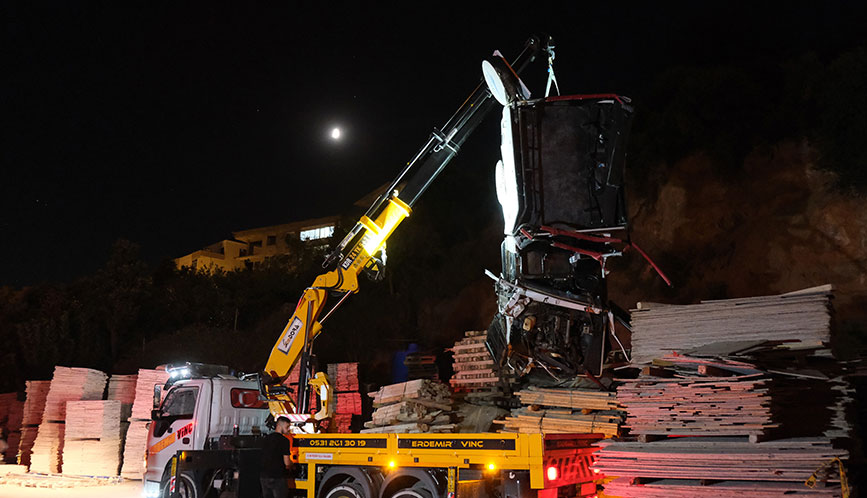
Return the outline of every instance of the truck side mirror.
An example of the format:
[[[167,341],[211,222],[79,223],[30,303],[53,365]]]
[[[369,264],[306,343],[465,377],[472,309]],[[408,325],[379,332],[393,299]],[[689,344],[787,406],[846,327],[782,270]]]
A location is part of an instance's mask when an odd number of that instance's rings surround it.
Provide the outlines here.
[[[162,416],[161,410],[157,409],[153,409],[151,412],[151,420],[156,421],[160,420]]]
[[[154,385],[153,404],[153,409],[156,410],[159,408],[161,400],[161,396],[162,386],[158,385]]]

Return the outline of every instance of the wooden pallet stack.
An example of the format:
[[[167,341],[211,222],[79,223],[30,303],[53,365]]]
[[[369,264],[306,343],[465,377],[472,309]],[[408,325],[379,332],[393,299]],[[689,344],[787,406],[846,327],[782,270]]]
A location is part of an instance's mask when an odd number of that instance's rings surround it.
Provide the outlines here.
[[[713,436],[744,435],[757,440],[779,426],[771,418],[769,391],[770,377],[751,365],[740,362],[734,363],[721,360],[714,361],[680,356],[657,360],[657,365],[645,367],[638,379],[624,380],[617,390],[617,397],[628,413],[625,426],[634,434],[688,436],[698,435]]]
[[[407,369],[407,379],[410,380],[422,379],[439,380],[439,375],[438,368],[436,364],[436,355],[430,352],[418,352],[407,354],[403,362]]]
[[[42,420],[42,416],[45,406],[45,402],[50,386],[50,381],[36,381],[26,380],[25,399],[23,407],[21,432],[17,458],[17,461],[20,465],[29,466],[33,447],[38,431],[38,427]]]
[[[23,409],[21,435],[19,446],[17,461],[21,465],[29,466],[33,447],[38,431],[38,427],[41,422],[45,407],[45,402],[50,386],[50,381],[34,381],[30,380],[25,383],[26,387],[25,392],[25,400]]]
[[[456,342],[452,348],[447,349],[453,353],[453,368],[455,373],[449,381],[455,393],[460,395],[464,401],[473,404],[489,405],[506,394],[503,390],[504,382],[511,384],[512,378],[501,379],[496,370],[493,359],[485,346],[487,331],[467,331],[464,338]]]
[[[98,401],[71,401],[67,403],[67,414],[63,450],[63,473],[70,475],[100,476],[109,477],[118,475],[121,455],[121,400],[100,400]]]
[[[108,376],[103,372],[94,369],[56,366],[46,399],[42,422],[64,422],[66,413],[66,405],[67,401],[90,400],[99,400],[103,398]]]
[[[605,494],[636,497],[740,497],[806,494],[817,496],[840,496],[839,476],[832,471],[815,490],[804,487],[804,480],[832,458],[846,458],[848,452],[833,445],[831,437],[846,437],[848,430],[844,415],[852,394],[849,385],[803,367],[813,364],[836,370],[825,346],[830,336],[831,285],[782,295],[708,302],[693,306],[642,305],[633,315],[633,361],[642,362],[652,359],[636,379],[621,379],[617,397],[628,412],[626,426],[638,440],[612,441],[597,453],[596,470],[615,479],[605,485]],[[799,364],[801,371],[790,368]],[[667,356],[660,353],[676,351]]]
[[[809,488],[803,485],[813,472],[832,459],[846,457],[846,451],[832,448],[826,439],[796,438],[754,443],[749,442],[746,437],[696,437],[692,438],[670,438],[647,443],[633,442],[602,442],[603,449],[598,453],[594,468],[607,476],[624,476],[605,484],[605,496],[654,497],[705,497],[726,498],[786,496],[791,495],[840,496],[839,486]],[[839,474],[820,475],[831,483],[839,483]]]
[[[830,284],[780,295],[707,301],[691,305],[675,305],[652,303],[638,303],[637,308],[632,310],[632,363],[641,364],[669,353],[674,350],[681,352],[696,347],[716,342],[723,338],[729,341],[746,340],[769,340],[800,341],[800,346],[807,348],[822,348],[830,341],[831,301],[833,288]]]
[[[153,408],[154,386],[165,384],[169,377],[165,369],[139,369],[136,377],[134,398],[124,440],[121,476],[128,479],[142,479],[145,471],[142,461],[142,457],[146,451],[151,412]]]
[[[130,412],[133,405],[137,394],[137,377],[136,373],[131,375],[112,375],[108,381],[107,400],[120,400],[122,407],[122,414],[125,406]]]
[[[327,368],[327,374],[335,392],[335,412],[329,427],[329,432],[352,433],[353,417],[361,417],[363,410],[361,396],[359,390],[358,363],[352,362],[340,363],[329,364]]]
[[[51,473],[59,473],[62,466],[62,452],[65,429],[66,406],[68,401],[91,400],[101,400],[105,391],[107,375],[101,371],[84,368],[75,368],[56,366],[54,372],[45,401],[45,407],[32,449],[30,470],[34,472]]]
[[[26,382],[25,399],[22,422],[23,426],[37,426],[41,423],[43,414],[45,409],[45,404],[51,381],[44,381],[28,380]]]
[[[517,409],[513,409],[511,415],[504,420],[494,422],[503,423],[503,432],[534,433],[596,433],[611,437],[617,435],[624,416],[614,392],[589,389],[547,388],[530,387],[516,393],[523,406]]]
[[[0,428],[5,436],[7,445],[6,451],[0,457],[6,463],[17,463],[17,454],[21,438],[21,434],[23,413],[23,402],[19,401],[17,392],[0,394]]]
[[[368,394],[373,398],[374,411],[371,420],[365,423],[362,433],[395,433],[399,432],[416,433],[441,433],[456,432],[456,417],[453,411],[453,401],[448,386],[438,381],[419,379],[402,383],[385,386],[376,392]]]
[[[359,388],[358,363],[350,362],[345,363],[338,363],[328,364],[326,372],[336,392],[358,392]]]
[[[46,473],[59,473],[61,470],[62,460],[61,456],[63,447],[65,424],[62,422],[58,422],[44,421],[38,428],[37,435],[33,444],[30,457],[30,465],[29,469],[31,472]]]

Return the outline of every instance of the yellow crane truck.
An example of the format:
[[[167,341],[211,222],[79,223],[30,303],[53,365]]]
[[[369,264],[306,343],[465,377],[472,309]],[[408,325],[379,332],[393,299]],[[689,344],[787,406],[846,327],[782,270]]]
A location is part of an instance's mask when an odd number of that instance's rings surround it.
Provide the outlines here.
[[[549,38],[531,37],[518,57],[510,64],[497,52],[482,62],[483,80],[443,127],[437,129],[384,193],[324,260],[326,271],[307,288],[272,351],[262,373],[233,380],[228,372],[182,367],[187,378],[174,378],[165,399],[183,400],[172,391],[194,387],[199,396],[207,391],[210,402],[190,401],[204,407],[179,409],[186,421],[170,410],[155,406],[154,425],[162,429],[164,443],[151,433],[146,495],[197,498],[204,496],[258,497],[259,438],[264,419],[288,418],[296,425],[290,438],[295,469],[291,488],[309,498],[434,498],[477,497],[508,498],[590,496],[596,492],[590,467],[596,434],[528,434],[500,433],[416,434],[316,434],[317,420],[327,417],[332,388],[325,374],[312,372],[311,349],[314,338],[322,331],[322,324],[348,297],[359,291],[359,275],[364,273],[376,280],[383,275],[386,241],[401,222],[411,214],[414,205],[484,117],[500,103],[503,114],[504,151],[512,145],[505,142],[516,107],[528,104],[529,92],[517,76],[532,60],[546,55],[552,72],[553,46]],[[610,95],[539,98],[538,105],[551,105],[550,114],[591,104],[601,117],[600,108],[623,105],[624,99]],[[512,305],[523,308],[533,299],[560,305],[566,314],[602,314],[598,306],[565,293],[549,299],[524,290]],[[289,372],[300,363],[299,390],[294,400],[284,383]],[[323,409],[311,416],[309,392],[320,397]],[[514,177],[515,171],[505,154],[498,167]],[[236,420],[231,433],[212,420]],[[498,172],[498,189],[515,196],[514,189],[499,185],[503,173]],[[162,452],[173,457],[150,466]],[[594,258],[607,243],[595,241]],[[187,447],[171,446],[180,440],[187,441]],[[248,395],[253,388],[260,394],[255,400]],[[328,298],[337,302],[326,311]],[[605,166],[593,164],[594,173]],[[182,434],[173,433],[175,422]],[[572,259],[582,257],[577,250]]]

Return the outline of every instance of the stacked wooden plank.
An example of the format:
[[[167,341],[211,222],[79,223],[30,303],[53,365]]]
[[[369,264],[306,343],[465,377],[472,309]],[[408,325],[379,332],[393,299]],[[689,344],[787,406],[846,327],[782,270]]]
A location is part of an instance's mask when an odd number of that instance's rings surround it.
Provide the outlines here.
[[[106,398],[109,400],[117,400],[121,402],[122,406],[127,406],[130,410],[135,401],[137,390],[136,391],[138,377],[135,373],[131,375],[112,375],[108,381],[108,389]]]
[[[135,386],[135,394],[132,407],[131,418],[137,420],[150,420],[150,413],[153,407],[154,391],[154,387],[158,385],[163,386],[167,381],[169,377],[167,372],[163,369],[139,369],[136,377]]]
[[[36,426],[42,422],[42,418],[45,408],[45,404],[51,381],[40,381],[28,380],[26,382],[25,401],[22,422],[23,426]]]
[[[101,400],[105,391],[107,375],[101,371],[84,368],[75,368],[56,366],[54,372],[45,401],[45,407],[32,449],[30,471],[48,473],[59,473],[62,466],[62,451],[64,442],[66,407],[68,401],[91,400]]]
[[[56,366],[46,399],[44,412],[42,418],[43,422],[49,421],[54,422],[61,422],[65,420],[66,402],[80,400],[102,400],[106,385],[107,375],[103,372],[94,369]]]
[[[407,380],[425,379],[439,380],[439,375],[436,363],[436,355],[429,352],[418,352],[407,354],[403,362],[407,369]]]
[[[120,464],[121,442],[121,400],[100,400],[98,401],[71,401],[67,403],[67,415],[63,451],[63,473],[73,475],[104,476],[117,476]]]
[[[336,399],[336,406],[335,413],[339,414],[360,415],[362,414],[362,405],[360,392],[347,392],[345,393],[338,393],[335,395]]]
[[[817,358],[830,337],[830,285],[783,295],[709,302],[691,306],[642,305],[634,315],[633,360],[641,363],[653,358],[652,365],[645,366],[637,379],[621,380],[617,396],[628,412],[626,426],[639,441],[615,441],[597,453],[596,471],[618,478],[605,485],[605,495],[641,497],[739,497],[792,495],[840,496],[839,476],[825,476],[829,486],[809,489],[802,484],[814,471],[836,457],[845,458],[848,452],[834,448],[830,437],[847,437],[848,429],[844,416],[852,394],[848,384],[808,368],[814,364],[835,370],[827,358]],[[682,352],[659,357],[664,350]]]
[[[745,436],[760,437],[778,426],[771,418],[769,391],[770,376],[744,364],[730,364],[720,361],[698,360],[694,363],[687,357],[670,357],[658,363],[677,363],[680,368],[661,366],[646,367],[636,380],[624,380],[617,390],[617,398],[628,412],[626,424],[633,434],[686,436],[690,435]]]
[[[499,387],[499,377],[494,367],[494,362],[485,344],[487,337],[487,331],[467,331],[464,338],[456,342],[453,347],[447,350],[454,352],[454,361],[453,366],[455,373],[449,382],[456,392],[470,392],[476,390],[488,390]]]
[[[17,455],[21,437],[21,433],[23,413],[23,402],[19,401],[17,392],[0,394],[0,428],[6,439],[7,447],[1,458],[4,463],[17,463]]]
[[[839,496],[840,486],[819,486],[812,490],[804,486],[804,482],[813,472],[831,459],[846,457],[846,452],[832,447],[825,438],[793,438],[766,442],[752,443],[743,437],[697,437],[693,438],[671,438],[648,443],[628,442],[602,442],[603,449],[598,453],[594,468],[607,476],[620,476],[605,485],[605,495],[639,497],[758,497],[806,494],[813,496]],[[829,483],[839,482],[839,476],[832,473],[826,476]]]
[[[364,424],[363,433],[422,432],[454,432],[456,427],[450,388],[441,382],[425,379],[418,379],[413,381],[385,386],[375,393],[368,393],[373,399],[374,410],[371,420]]]
[[[21,430],[20,440],[18,448],[17,461],[19,465],[29,466],[31,462],[31,456],[33,447],[38,431],[38,426],[24,426]]]
[[[616,436],[625,413],[621,410],[614,392],[588,389],[548,388],[529,387],[516,393],[524,407],[512,410],[511,416],[502,421],[504,432],[535,433],[598,433],[607,436]]]
[[[62,452],[64,439],[65,423],[61,422],[45,421],[38,426],[38,430],[32,448],[30,456],[30,471],[42,473],[58,473],[61,471],[62,459]]]
[[[335,403],[334,414],[328,428],[329,432],[346,433],[352,432],[353,418],[361,416],[363,411],[361,395],[359,391],[358,363],[354,362],[328,364],[327,374],[334,390]]]
[[[333,387],[336,392],[359,392],[358,363],[350,362],[346,363],[337,363],[329,364],[327,368],[327,374]]]
[[[128,479],[142,479],[145,470],[143,464],[143,456],[146,450],[150,419],[150,413],[153,408],[154,386],[159,385],[163,386],[168,379],[168,373],[163,369],[139,369],[136,376],[135,395],[124,439],[121,476]]]
[[[145,469],[143,463],[143,459],[147,446],[147,439],[151,421],[143,420],[130,419],[124,439],[121,473],[121,477],[128,479],[142,480]]]
[[[707,301],[692,305],[673,305],[650,303],[638,303],[637,309],[632,310],[632,362],[644,363],[675,350],[682,352],[689,349],[716,342],[723,338],[729,341],[748,340],[766,340],[799,341],[802,347],[822,347],[830,341],[831,303],[832,286],[827,285],[780,295],[735,299]]]
[[[38,433],[38,425],[42,422],[42,418],[45,408],[45,403],[50,386],[50,381],[41,381],[29,380],[25,382],[25,398],[22,415],[22,423],[17,458],[17,462],[21,465],[29,466],[31,462],[31,456],[34,443]]]
[[[120,451],[123,452],[125,439],[130,425],[131,411],[136,398],[137,374],[125,375],[114,374],[108,380],[107,400],[116,400],[120,402]]]
[[[505,386],[507,391],[514,378],[501,378],[498,374],[493,360],[485,344],[487,336],[487,331],[467,331],[464,338],[456,342],[454,346],[447,350],[453,352],[453,368],[456,372],[449,381],[455,393],[460,395],[463,401],[473,404],[490,405],[502,400],[511,393],[503,391]]]

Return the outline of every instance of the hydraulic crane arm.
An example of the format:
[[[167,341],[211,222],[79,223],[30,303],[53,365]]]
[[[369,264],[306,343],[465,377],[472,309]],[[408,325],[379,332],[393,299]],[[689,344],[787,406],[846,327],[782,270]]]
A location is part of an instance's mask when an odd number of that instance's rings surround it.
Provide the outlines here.
[[[491,93],[483,80],[442,128],[434,130],[428,140],[384,193],[374,203],[346,236],[326,258],[323,267],[330,270],[318,276],[310,287],[305,290],[293,314],[272,350],[261,379],[261,392],[269,401],[271,411],[274,416],[308,412],[307,385],[310,370],[309,355],[312,342],[322,329],[321,323],[328,317],[321,318],[329,293],[340,296],[340,300],[329,312],[334,311],[349,295],[358,292],[358,276],[363,270],[379,276],[383,265],[378,257],[390,235],[411,212],[413,206],[459,150],[463,143],[494,106]],[[501,63],[516,73],[520,73],[548,44],[547,40],[531,37],[520,54],[511,65]],[[298,406],[294,407],[282,382],[295,365],[302,362],[299,383]],[[319,373],[315,384],[330,401],[328,386]]]

